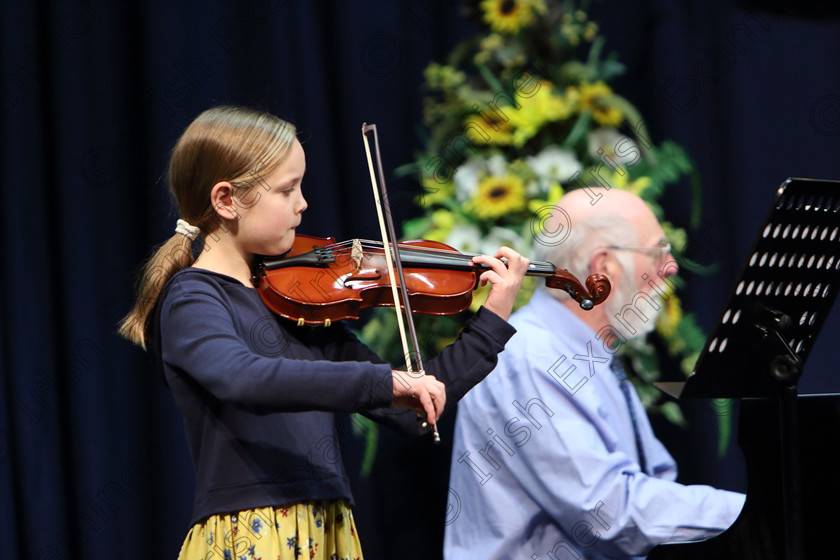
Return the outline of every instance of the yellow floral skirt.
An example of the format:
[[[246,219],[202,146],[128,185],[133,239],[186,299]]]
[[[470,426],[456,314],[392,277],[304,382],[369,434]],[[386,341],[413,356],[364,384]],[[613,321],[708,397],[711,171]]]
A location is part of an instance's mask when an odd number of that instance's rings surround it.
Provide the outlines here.
[[[314,501],[292,504],[282,507],[270,507],[248,510],[232,514],[215,515],[193,526],[187,536],[180,552],[179,560],[286,560],[354,560],[362,558],[361,548],[351,510],[346,500],[334,501]]]

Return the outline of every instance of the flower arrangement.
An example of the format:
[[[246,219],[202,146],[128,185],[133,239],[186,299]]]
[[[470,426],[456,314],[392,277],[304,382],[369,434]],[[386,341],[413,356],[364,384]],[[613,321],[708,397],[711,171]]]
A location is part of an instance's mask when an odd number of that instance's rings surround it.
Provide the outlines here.
[[[580,3],[567,0],[481,0],[466,7],[466,15],[481,24],[483,31],[456,47],[446,63],[431,63],[425,71],[424,124],[429,136],[415,162],[397,171],[418,176],[423,188],[416,201],[422,214],[403,223],[403,238],[438,240],[465,252],[492,253],[503,243],[528,256],[536,235],[540,233],[540,215],[570,189],[599,185],[632,191],[648,203],[661,222],[679,262],[687,241],[686,231],[667,222],[659,202],[667,186],[689,178],[696,198],[699,188],[694,167],[682,148],[667,140],[655,146],[637,109],[608,85],[624,68],[614,56],[602,57],[603,37]],[[692,316],[684,314],[676,292],[665,298],[666,310],[657,317],[656,342],[689,373],[706,340]],[[634,370],[643,377],[637,388],[649,412],[662,413],[677,425],[685,422],[677,403],[665,399],[650,383],[659,378],[659,356],[653,340],[634,340],[622,346]],[[434,353],[453,340],[462,325],[463,318],[417,317],[421,349]],[[390,314],[375,314],[362,331],[363,339],[384,355],[399,346]],[[517,305],[525,303],[534,289],[533,281],[522,288]],[[473,310],[482,304],[487,295],[479,290],[474,297]]]

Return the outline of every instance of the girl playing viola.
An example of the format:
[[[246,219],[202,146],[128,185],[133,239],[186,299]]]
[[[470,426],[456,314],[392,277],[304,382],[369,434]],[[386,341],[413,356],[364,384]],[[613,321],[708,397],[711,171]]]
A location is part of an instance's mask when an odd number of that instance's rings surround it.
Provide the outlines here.
[[[493,369],[497,356],[514,330],[506,321],[529,261],[510,249],[502,247],[494,257],[478,256],[473,259],[490,267],[479,280],[493,284],[485,305],[466,325],[458,340],[425,365],[430,375],[410,375],[392,369],[353,336],[340,321],[329,327],[305,327],[271,314],[252,283],[255,255],[281,255],[290,249],[307,203],[301,189],[306,157],[292,125],[274,116],[242,107],[217,107],[200,114],[179,138],[170,158],[169,181],[180,215],[174,235],[162,245],[145,265],[136,305],[120,325],[120,334],[149,351],[159,366],[182,413],[197,478],[192,524],[179,557],[191,560],[215,558],[360,558],[362,554],[351,510],[353,501],[337,443],[334,413],[358,412],[412,436],[419,433],[416,411],[434,420]],[[192,241],[201,235],[202,246],[198,258],[193,258]]]

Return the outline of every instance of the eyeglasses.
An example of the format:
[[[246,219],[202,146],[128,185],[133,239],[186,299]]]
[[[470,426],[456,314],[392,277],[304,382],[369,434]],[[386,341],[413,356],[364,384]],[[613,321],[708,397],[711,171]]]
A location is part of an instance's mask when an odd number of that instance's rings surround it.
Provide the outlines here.
[[[605,246],[604,248],[615,250],[624,250],[638,252],[643,252],[651,254],[657,257],[662,257],[670,253],[672,248],[671,244],[666,241],[662,241],[657,246],[651,247],[618,246],[618,245]]]

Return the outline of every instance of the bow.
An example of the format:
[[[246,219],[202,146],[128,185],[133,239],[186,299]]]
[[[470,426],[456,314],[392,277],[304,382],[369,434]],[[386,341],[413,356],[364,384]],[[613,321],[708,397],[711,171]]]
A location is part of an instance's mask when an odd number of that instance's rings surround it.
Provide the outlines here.
[[[375,124],[363,124],[362,132],[373,192],[388,271],[400,336],[405,358],[406,371],[409,376],[415,371],[421,376],[425,375],[420,349],[414,324],[412,311],[407,289],[394,226],[390,210],[379,148],[377,129]],[[377,161],[375,171],[368,136],[369,132],[372,136]],[[436,423],[432,421],[434,443],[440,443],[440,438]],[[428,424],[419,412],[418,419],[424,429]],[[408,342],[405,323],[407,323],[411,346]],[[412,366],[412,353],[417,369]],[[405,322],[401,311],[401,306],[405,315]],[[377,188],[377,174],[379,179]]]

